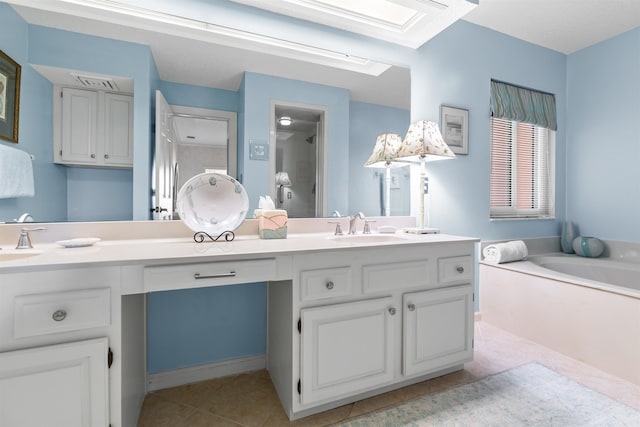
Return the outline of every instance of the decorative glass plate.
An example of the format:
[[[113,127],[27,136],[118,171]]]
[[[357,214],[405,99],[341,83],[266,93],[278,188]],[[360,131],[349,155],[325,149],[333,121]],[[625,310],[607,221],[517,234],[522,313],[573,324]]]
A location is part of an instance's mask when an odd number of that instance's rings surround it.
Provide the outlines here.
[[[227,175],[215,173],[202,173],[189,179],[178,192],[176,206],[179,217],[194,232],[205,232],[214,237],[226,231],[233,231],[245,220],[249,207],[248,196],[243,186],[235,179]]]

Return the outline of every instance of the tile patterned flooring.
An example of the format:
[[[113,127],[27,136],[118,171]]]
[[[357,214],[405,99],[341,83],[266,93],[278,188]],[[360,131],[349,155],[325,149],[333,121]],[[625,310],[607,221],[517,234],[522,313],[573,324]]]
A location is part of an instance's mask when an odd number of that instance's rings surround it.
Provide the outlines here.
[[[466,364],[464,370],[433,379],[291,422],[286,417],[267,371],[263,370],[152,392],[146,396],[137,427],[185,427],[218,426],[227,427],[252,426],[259,427],[292,426],[318,427],[331,425],[370,412],[399,404],[416,397],[449,389],[530,362],[538,362],[584,385],[640,410],[640,386],[617,378],[539,345],[504,331],[479,320],[475,325],[475,350],[474,361]]]

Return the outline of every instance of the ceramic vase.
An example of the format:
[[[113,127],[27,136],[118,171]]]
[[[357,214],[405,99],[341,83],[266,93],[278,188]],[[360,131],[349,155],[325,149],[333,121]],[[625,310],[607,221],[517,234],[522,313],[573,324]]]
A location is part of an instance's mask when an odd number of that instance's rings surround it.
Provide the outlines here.
[[[565,221],[563,224],[561,234],[561,248],[564,253],[570,254],[575,253],[572,246],[573,240],[577,237],[576,232],[575,225],[570,221]]]

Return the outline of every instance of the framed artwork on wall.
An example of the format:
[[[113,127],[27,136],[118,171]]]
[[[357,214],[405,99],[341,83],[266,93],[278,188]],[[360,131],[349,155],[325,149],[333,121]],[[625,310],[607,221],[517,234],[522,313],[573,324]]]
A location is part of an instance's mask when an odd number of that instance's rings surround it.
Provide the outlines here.
[[[466,109],[459,108],[443,105],[441,105],[441,121],[440,125],[442,134],[445,141],[451,150],[456,154],[468,155],[468,123],[469,111]]]
[[[21,66],[12,59],[0,49],[0,138],[11,142],[18,143],[19,98],[20,90],[20,86]]]

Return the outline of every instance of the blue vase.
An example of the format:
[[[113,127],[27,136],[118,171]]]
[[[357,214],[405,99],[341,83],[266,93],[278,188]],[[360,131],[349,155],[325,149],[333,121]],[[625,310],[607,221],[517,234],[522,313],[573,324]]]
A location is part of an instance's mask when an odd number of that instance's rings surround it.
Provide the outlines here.
[[[560,245],[561,243],[561,248],[564,253],[570,254],[575,253],[572,246],[573,240],[577,237],[576,232],[575,225],[570,221],[565,221],[562,227]]]

